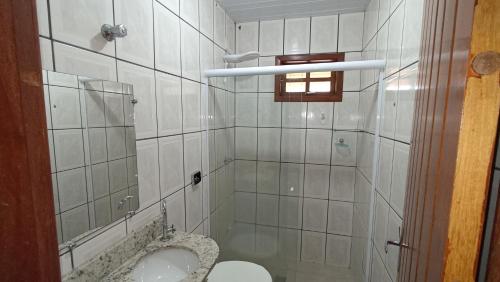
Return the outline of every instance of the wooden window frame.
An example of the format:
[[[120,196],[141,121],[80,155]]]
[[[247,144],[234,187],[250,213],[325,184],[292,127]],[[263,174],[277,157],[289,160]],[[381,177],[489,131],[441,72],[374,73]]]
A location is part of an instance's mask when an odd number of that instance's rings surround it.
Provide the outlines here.
[[[329,79],[327,78],[311,78],[310,73],[306,73],[306,78],[300,78],[296,79],[286,78],[286,74],[275,75],[275,102],[342,102],[343,82],[343,71],[333,71]],[[323,53],[321,54],[302,54],[277,56],[275,60],[275,65],[308,64],[325,62],[343,62],[345,58],[345,53]],[[310,82],[314,82],[315,81],[330,81],[331,88],[330,92],[318,92],[315,94],[308,94]],[[306,92],[295,92],[291,94],[284,92],[286,82],[306,82]]]

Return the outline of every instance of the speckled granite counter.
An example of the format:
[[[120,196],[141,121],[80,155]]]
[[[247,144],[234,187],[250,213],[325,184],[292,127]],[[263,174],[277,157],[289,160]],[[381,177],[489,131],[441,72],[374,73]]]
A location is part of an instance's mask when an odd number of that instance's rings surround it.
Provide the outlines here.
[[[200,268],[199,268],[181,281],[192,282],[202,282],[208,274],[218,255],[219,250],[217,244],[211,239],[203,235],[182,233],[176,233],[173,238],[165,242],[159,240],[155,240],[116,270],[103,280],[106,281],[121,281],[130,282],[134,281],[132,275],[132,271],[134,267],[139,261],[143,257],[148,254],[153,253],[158,250],[171,247],[184,248],[192,251],[197,254],[197,255],[200,260]]]
[[[64,277],[62,281],[133,281],[131,275],[131,271],[136,264],[142,257],[159,249],[173,247],[185,248],[190,250],[197,254],[200,260],[200,268],[182,281],[194,282],[203,281],[214,264],[219,254],[219,249],[214,240],[202,235],[176,232],[173,238],[165,242],[158,241],[161,231],[160,219],[157,219],[139,231],[131,234],[118,243],[108,249],[104,250],[100,255],[92,259],[80,268],[76,269]]]

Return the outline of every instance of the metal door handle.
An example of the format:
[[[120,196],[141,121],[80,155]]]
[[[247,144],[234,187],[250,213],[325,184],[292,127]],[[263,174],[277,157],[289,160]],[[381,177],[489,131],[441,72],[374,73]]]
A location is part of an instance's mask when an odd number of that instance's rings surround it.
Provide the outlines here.
[[[386,240],[385,249],[386,254],[388,251],[388,246],[391,245],[397,246],[400,247],[408,248],[409,246],[408,244],[399,242],[399,241],[388,240],[387,242]]]
[[[389,252],[388,251],[388,246],[391,245],[397,246],[400,247],[408,248],[409,246],[409,245],[405,243],[401,243],[402,237],[401,227],[398,228],[399,239],[400,241],[391,240],[387,240],[385,246],[385,253]]]

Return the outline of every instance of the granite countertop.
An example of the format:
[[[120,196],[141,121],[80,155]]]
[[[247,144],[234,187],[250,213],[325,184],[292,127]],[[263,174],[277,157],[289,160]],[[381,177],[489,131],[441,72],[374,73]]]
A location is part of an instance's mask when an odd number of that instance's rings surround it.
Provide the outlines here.
[[[202,235],[177,232],[174,237],[164,242],[158,239],[152,242],[127,261],[103,280],[104,281],[134,281],[132,274],[133,269],[140,259],[147,255],[155,252],[161,249],[170,248],[183,248],[193,251],[198,257],[200,261],[200,267],[184,279],[181,281],[192,282],[200,282],[204,280],[214,264],[219,254],[219,249],[216,243],[211,239]]]
[[[200,261],[200,268],[182,281],[203,281],[218,257],[219,253],[219,249],[215,241],[204,235],[176,232],[170,240],[163,242],[159,240],[161,233],[161,218],[157,218],[136,232],[131,233],[120,241],[101,252],[101,253],[63,277],[63,282],[98,281],[133,281],[131,274],[131,270],[144,255],[151,253],[162,248],[176,247],[188,249],[197,254]]]

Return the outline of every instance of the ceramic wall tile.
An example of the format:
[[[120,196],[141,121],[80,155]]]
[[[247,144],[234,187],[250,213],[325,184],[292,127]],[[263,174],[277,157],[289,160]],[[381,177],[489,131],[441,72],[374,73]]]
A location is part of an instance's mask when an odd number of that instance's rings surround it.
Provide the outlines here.
[[[171,194],[177,191],[184,186],[184,170],[182,165],[183,161],[183,152],[184,150],[182,136],[173,136],[171,137],[160,138],[158,141],[159,149],[159,160],[160,184],[161,194],[162,198]]]
[[[258,128],[258,160],[263,161],[280,161],[280,147],[281,133],[281,129],[277,128]]]
[[[306,155],[305,159],[306,163],[321,164],[330,165],[330,153],[332,138],[332,131],[328,130],[312,129],[308,129],[306,139]]]
[[[330,185],[329,181],[330,179],[330,166],[320,165],[309,165],[309,164],[305,166],[304,191],[304,196],[314,198],[327,199],[328,197]]]
[[[199,15],[198,13],[199,9],[199,5],[198,0],[182,0],[184,1],[180,1],[180,17],[186,21],[188,23],[197,29],[199,28]]]
[[[236,53],[240,54],[252,51],[257,51],[259,44],[259,22],[248,22],[246,23],[238,23],[236,30]]]
[[[303,261],[315,263],[324,263],[325,257],[326,235],[325,233],[312,232],[308,231],[302,231],[302,247],[301,260]]]
[[[200,81],[200,60],[199,53],[200,55],[199,46],[200,48],[199,32],[187,24],[181,21],[181,62],[182,76],[196,81]]]
[[[350,14],[339,14],[339,27],[338,50],[339,52],[354,51],[362,51],[362,45],[363,23],[364,13],[354,13]]]
[[[115,21],[124,25],[128,28],[127,36],[116,42],[116,51],[119,58],[145,66],[149,67],[153,67],[154,63],[154,48],[153,17],[153,6],[151,0],[141,1],[130,1],[120,0],[114,2],[114,11]]]
[[[163,71],[177,75],[181,75],[181,38],[180,21],[178,17],[170,11],[156,2],[154,4],[154,14],[155,58],[155,67]]]
[[[285,54],[298,54],[309,53],[310,29],[310,18],[298,18],[294,19],[285,19],[284,51]]]
[[[260,34],[259,39],[259,51],[261,56],[278,55],[283,54],[284,26],[284,19],[279,19],[280,20],[261,21],[259,30]]]
[[[317,199],[304,198],[303,207],[303,229],[312,231],[321,232],[325,232],[327,224],[327,216],[328,202],[327,200]]]
[[[57,40],[81,47],[87,49],[112,56],[115,56],[115,42],[109,42],[101,36],[96,27],[100,27],[103,24],[113,24],[113,2],[108,0],[104,1],[95,0],[89,1],[77,1],[71,2],[60,0],[50,0],[50,12],[52,37]],[[47,26],[43,25],[41,27],[46,36],[49,36]],[[87,24],[80,24],[83,22]],[[148,7],[151,9],[151,5]]]
[[[312,53],[337,52],[337,45],[338,31],[339,21],[338,23],[339,15],[330,15],[332,16],[327,16],[311,17],[311,35],[310,52]]]

